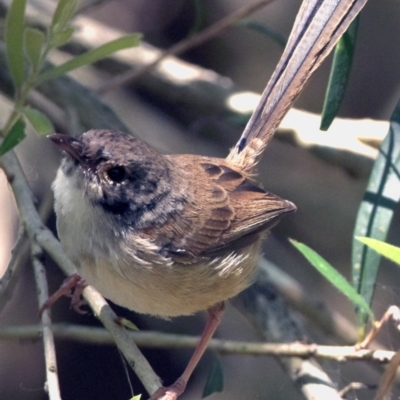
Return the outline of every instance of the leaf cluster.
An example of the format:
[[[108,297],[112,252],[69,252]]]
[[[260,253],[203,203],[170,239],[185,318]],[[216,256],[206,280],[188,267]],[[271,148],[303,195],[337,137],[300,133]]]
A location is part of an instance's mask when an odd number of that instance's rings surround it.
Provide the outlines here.
[[[27,121],[39,135],[46,135],[55,131],[49,118],[39,111],[26,105],[29,93],[37,86],[45,81],[56,78],[85,65],[91,64],[110,55],[116,51],[138,45],[141,35],[136,33],[125,36],[75,57],[61,65],[45,69],[45,62],[50,52],[66,44],[71,38],[74,32],[71,22],[80,0],[60,0],[55,11],[51,22],[45,31],[36,28],[26,27],[24,19],[26,6],[26,0],[13,0],[7,15],[5,31],[5,36],[7,59],[15,89],[13,110],[1,130],[0,135],[3,139],[0,143],[0,156],[9,151],[24,139]]]

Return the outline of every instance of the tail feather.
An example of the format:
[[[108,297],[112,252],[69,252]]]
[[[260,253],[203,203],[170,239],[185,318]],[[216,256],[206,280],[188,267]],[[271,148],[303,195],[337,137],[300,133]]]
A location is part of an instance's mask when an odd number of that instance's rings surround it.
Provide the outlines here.
[[[285,50],[264,92],[258,105],[239,140],[228,156],[228,160],[239,166],[246,171],[251,171],[260,158],[264,150],[284,116],[308,81],[311,75],[330,52],[347,28],[363,7],[367,0],[304,0],[297,16]]]

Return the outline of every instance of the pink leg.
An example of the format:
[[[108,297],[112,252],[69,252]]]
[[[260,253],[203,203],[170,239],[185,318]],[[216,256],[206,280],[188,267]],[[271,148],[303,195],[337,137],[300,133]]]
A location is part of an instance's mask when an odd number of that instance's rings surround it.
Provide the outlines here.
[[[184,391],[190,377],[205,351],[209,342],[218,326],[220,323],[225,307],[223,302],[214,306],[208,310],[209,316],[204,330],[200,340],[186,368],[181,376],[177,380],[175,383],[168,387],[161,387],[151,396],[149,400],[156,400],[163,396],[165,396],[162,400],[176,400]]]
[[[47,299],[48,300],[44,303],[39,311],[39,315],[42,315],[43,311],[51,307],[58,299],[64,295],[72,297],[71,304],[75,311],[81,314],[87,313],[80,308],[84,303],[80,296],[81,296],[83,290],[87,285],[86,281],[78,274],[73,274],[65,279],[63,283],[57,291]]]
[[[82,314],[87,314],[87,311],[81,309],[82,305],[87,305],[87,302],[83,299],[82,294],[82,293],[86,286],[88,286],[86,280],[78,275],[79,279],[76,283],[74,288],[73,291],[71,290],[70,294],[67,294],[67,296],[71,297],[71,305],[72,307],[77,313]]]

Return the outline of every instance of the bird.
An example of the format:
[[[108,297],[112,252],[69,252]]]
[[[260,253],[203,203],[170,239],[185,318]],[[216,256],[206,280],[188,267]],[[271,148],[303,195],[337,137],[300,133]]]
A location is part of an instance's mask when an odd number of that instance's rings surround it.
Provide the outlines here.
[[[176,400],[183,392],[189,378],[221,319],[225,301],[248,287],[254,281],[261,245],[267,232],[286,214],[296,210],[296,205],[263,189],[256,183],[254,170],[264,150],[284,115],[297,97],[313,72],[327,55],[350,23],[365,4],[366,0],[304,0],[284,53],[240,139],[225,159],[191,154],[177,155],[161,154],[144,142],[127,133],[110,130],[89,130],[77,138],[64,134],[53,134],[48,137],[65,152],[53,185],[58,235],[66,253],[76,265],[81,276],[107,298],[117,304],[140,313],[167,318],[208,310],[209,318],[201,339],[186,369],[173,385],[159,388],[149,399],[154,400],[161,396],[165,399]]]
[[[54,134],[49,137],[65,154],[53,185],[58,235],[66,253],[76,265],[81,276],[107,298],[117,304],[140,313],[167,318],[195,313],[204,310],[210,310],[211,320],[218,324],[224,301],[246,289],[254,280],[261,244],[266,232],[276,224],[282,215],[295,210],[294,204],[262,189],[252,181],[250,174],[225,159],[194,155],[162,155],[144,142],[127,133],[109,130],[91,130],[76,138],[63,134]]]

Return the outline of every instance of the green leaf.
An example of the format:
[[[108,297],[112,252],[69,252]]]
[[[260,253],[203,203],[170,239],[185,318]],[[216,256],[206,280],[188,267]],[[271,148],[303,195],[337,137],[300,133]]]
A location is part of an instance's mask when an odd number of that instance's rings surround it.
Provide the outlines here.
[[[188,33],[188,36],[191,36],[199,32],[202,26],[205,19],[205,6],[203,1],[199,0],[191,0],[192,5],[194,9],[194,20],[192,25]]]
[[[394,211],[400,199],[400,182],[399,178],[400,160],[400,101],[393,112],[389,131],[379,150],[379,154],[374,164],[364,197],[358,212],[354,233],[354,237],[370,237],[378,240],[385,241],[393,216]],[[367,303],[371,305],[379,269],[380,255],[373,251],[357,240],[353,238],[352,255],[352,269],[353,287],[363,296]],[[359,325],[365,328],[366,322],[366,316],[361,309],[357,313]]]
[[[65,28],[71,19],[73,15],[78,4],[78,0],[60,0],[55,11],[50,28],[52,34],[56,34],[61,32],[65,30]]]
[[[385,242],[370,238],[364,237],[356,237],[356,239],[371,248],[378,253],[399,265],[400,265],[400,247],[394,246],[389,244]]]
[[[139,331],[139,328],[131,321],[123,317],[118,317],[117,322],[120,325],[128,329],[136,331]]]
[[[258,32],[270,38],[277,43],[280,47],[285,48],[287,41],[285,37],[281,34],[272,28],[261,22],[252,20],[243,20],[238,22],[237,26],[243,26]]]
[[[0,156],[2,156],[13,148],[25,138],[25,124],[21,117],[16,122],[12,127],[7,135],[1,144],[0,149]]]
[[[29,59],[32,66],[37,68],[39,62],[43,46],[45,40],[45,36],[43,32],[37,29],[28,27],[24,31],[24,43],[25,51]]]
[[[20,89],[24,81],[25,76],[24,69],[23,39],[24,23],[24,17],[26,2],[26,0],[13,0],[10,7],[7,15],[5,33],[7,57],[8,62],[12,78],[17,89]]]
[[[41,81],[52,79],[69,72],[82,66],[93,63],[103,58],[104,58],[117,51],[131,47],[137,46],[142,35],[135,33],[136,34],[131,34],[115,40],[74,58],[61,65],[47,71],[40,76]]]
[[[137,395],[131,398],[130,400],[141,400],[141,394]]]
[[[54,127],[50,120],[42,113],[35,109],[27,107],[22,108],[22,113],[31,124],[35,130],[39,135],[44,136],[54,132]]]
[[[68,42],[72,36],[74,32],[74,28],[70,27],[68,28],[67,28],[63,31],[56,33],[53,35],[52,40],[51,47],[55,48],[60,47]]]
[[[224,379],[222,367],[219,358],[215,356],[208,374],[205,386],[203,391],[202,398],[204,398],[214,393],[223,391]]]
[[[352,23],[339,41],[336,46],[327,90],[324,102],[320,127],[321,130],[328,130],[328,129],[338,112],[343,100],[345,93],[351,70],[355,48],[359,18],[357,17]]]
[[[349,282],[331,265],[313,250],[306,245],[292,239],[290,239],[291,242],[303,255],[324,277],[353,303],[365,312],[370,318],[373,323],[375,319],[372,311],[367,303],[362,296],[360,296]]]

